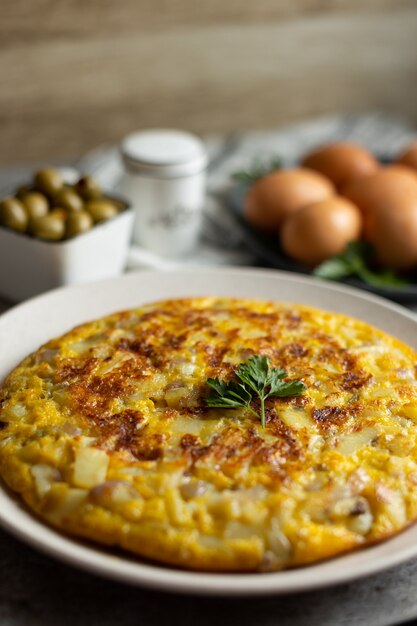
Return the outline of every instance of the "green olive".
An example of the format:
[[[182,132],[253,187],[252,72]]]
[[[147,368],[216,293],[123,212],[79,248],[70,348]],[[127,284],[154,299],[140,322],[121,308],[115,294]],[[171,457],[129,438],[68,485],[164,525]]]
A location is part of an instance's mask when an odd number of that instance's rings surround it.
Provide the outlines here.
[[[69,214],[66,226],[66,236],[70,238],[87,231],[91,229],[93,225],[93,220],[91,216],[88,212],[83,210],[78,212]]]
[[[44,195],[39,192],[28,192],[23,196],[21,201],[25,209],[29,219],[32,220],[47,214],[49,210],[49,204],[48,200],[45,195]]]
[[[34,182],[36,189],[48,196],[54,196],[63,186],[63,180],[60,173],[56,170],[48,168],[48,169],[39,170],[35,175]]]
[[[91,200],[101,198],[103,194],[100,187],[94,178],[90,176],[85,176],[79,179],[76,185],[76,189],[81,196],[86,200]]]
[[[65,220],[57,214],[50,213],[41,217],[40,217],[33,221],[32,227],[32,231],[35,236],[42,239],[51,240],[59,240],[63,238],[65,231]]]
[[[3,225],[20,232],[25,232],[27,228],[29,220],[23,205],[17,198],[6,198],[0,202],[0,223]]]
[[[30,192],[33,191],[33,186],[29,185],[23,185],[19,187],[18,187],[15,193],[15,196],[20,199],[23,199],[24,196]]]
[[[83,210],[83,201],[79,194],[72,188],[67,186],[65,186],[57,192],[54,197],[54,203],[58,206],[63,208],[69,212],[75,212]]]
[[[51,209],[51,210],[49,214],[61,220],[65,223],[67,221],[68,217],[69,214],[67,210],[61,207],[55,206]]]
[[[114,217],[118,212],[116,207],[112,201],[102,199],[104,200],[91,200],[86,203],[86,209],[92,217],[95,223],[108,220]]]

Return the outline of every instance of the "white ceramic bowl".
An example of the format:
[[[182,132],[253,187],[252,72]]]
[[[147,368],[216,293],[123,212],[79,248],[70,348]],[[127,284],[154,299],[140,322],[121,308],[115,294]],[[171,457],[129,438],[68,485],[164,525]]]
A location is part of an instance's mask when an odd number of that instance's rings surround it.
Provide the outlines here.
[[[137,306],[147,302],[169,298],[211,295],[287,301],[301,303],[347,314],[372,324],[417,348],[417,318],[413,313],[385,300],[348,287],[289,273],[266,270],[221,268],[189,271],[131,273],[115,279],[58,290],[20,305],[0,316],[0,343],[2,354],[0,361],[0,380],[28,354],[52,337],[60,335],[76,325],[121,310]],[[0,525],[31,545],[70,564],[118,581],[164,590],[201,594],[247,596],[307,591],[353,580],[385,569],[417,556],[417,523],[389,540],[368,548],[310,566],[276,572],[247,574],[194,572],[169,567],[67,536],[42,523],[0,482]],[[306,611],[306,624],[310,623]]]
[[[109,221],[96,225],[90,230],[71,239],[55,242],[37,239],[0,226],[0,295],[15,303],[57,287],[82,283],[113,277],[121,273],[125,267],[133,223],[133,211],[129,206]]]

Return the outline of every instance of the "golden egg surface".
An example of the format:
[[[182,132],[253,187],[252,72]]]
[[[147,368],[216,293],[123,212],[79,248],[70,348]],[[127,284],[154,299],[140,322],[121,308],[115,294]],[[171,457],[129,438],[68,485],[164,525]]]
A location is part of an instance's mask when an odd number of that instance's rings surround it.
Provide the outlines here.
[[[6,379],[0,391],[0,475],[36,514],[49,524],[68,533],[175,566],[206,571],[268,571],[308,564],[377,542],[402,530],[417,518],[417,418],[416,353],[387,334],[349,317],[288,303],[208,297],[158,302],[87,323],[48,343],[26,358]],[[253,355],[268,356],[273,367],[285,368],[288,380],[303,380],[307,391],[296,397],[266,399],[266,427],[246,408],[231,409],[207,408],[207,377],[234,380],[236,367]]]

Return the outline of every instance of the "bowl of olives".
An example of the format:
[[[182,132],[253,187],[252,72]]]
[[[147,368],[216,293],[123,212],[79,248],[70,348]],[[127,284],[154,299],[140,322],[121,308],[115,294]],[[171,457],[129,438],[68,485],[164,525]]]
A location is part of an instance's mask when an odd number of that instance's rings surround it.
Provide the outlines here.
[[[14,193],[0,200],[0,294],[12,301],[19,301],[59,286],[92,281],[117,275],[123,271],[126,261],[133,223],[133,211],[125,200],[103,190],[92,176],[76,176],[71,182],[56,169],[47,168],[36,172],[31,182],[18,188]]]

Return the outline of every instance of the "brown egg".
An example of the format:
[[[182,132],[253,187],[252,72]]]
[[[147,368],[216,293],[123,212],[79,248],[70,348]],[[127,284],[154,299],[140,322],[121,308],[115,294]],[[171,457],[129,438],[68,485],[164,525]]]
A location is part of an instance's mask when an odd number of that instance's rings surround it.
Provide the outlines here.
[[[335,186],[339,189],[352,180],[358,178],[371,175],[378,170],[379,164],[373,155],[367,150],[361,146],[348,142],[337,142],[320,147],[303,158],[302,165],[317,171],[331,180]]]
[[[355,205],[340,196],[336,196],[320,202],[306,206],[296,213],[287,218],[283,225],[281,233],[281,241],[283,249],[289,256],[298,261],[307,265],[313,266],[334,255],[341,253],[349,242],[358,238],[361,232],[361,214]]]
[[[281,224],[286,217],[308,204],[326,199],[334,194],[334,188],[331,182],[316,172],[303,168],[295,168],[275,171],[259,179],[249,190],[245,199],[245,215],[248,222],[255,228],[270,232],[275,234]]]
[[[416,170],[417,172],[417,139],[401,154],[397,160],[398,163],[407,166]]]
[[[401,165],[393,165],[381,169],[370,177],[354,181],[343,190],[343,195],[356,204],[364,216],[364,231],[366,236],[370,228],[368,224],[372,213],[381,208],[395,211],[397,207],[407,202],[407,198],[414,198],[417,193],[417,178],[410,169]]]
[[[407,270],[417,266],[417,191],[414,196],[410,194],[398,198],[394,206],[384,205],[380,206],[370,214],[368,221],[367,238],[374,246],[377,258],[382,265],[394,269]]]

